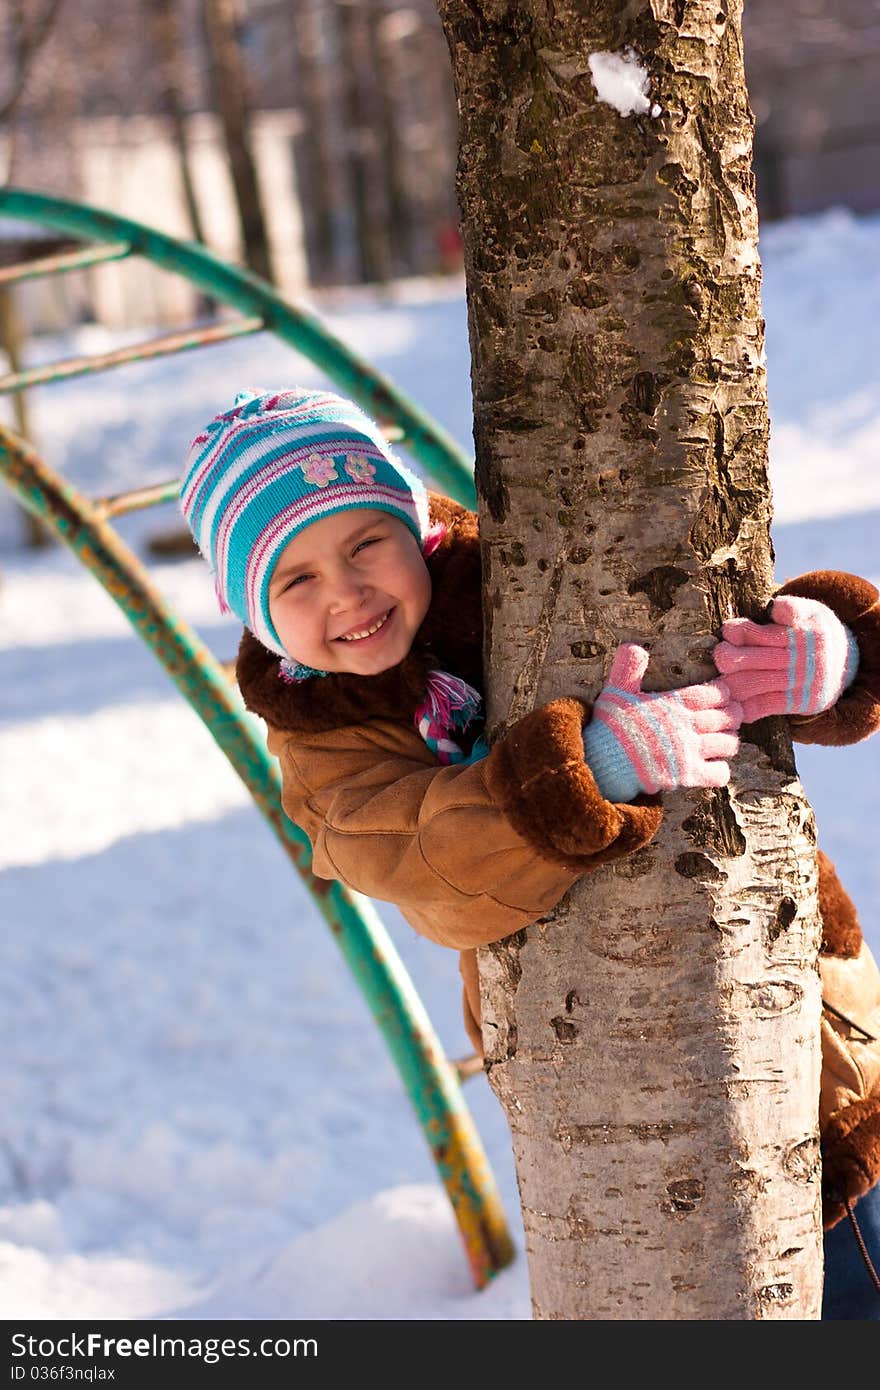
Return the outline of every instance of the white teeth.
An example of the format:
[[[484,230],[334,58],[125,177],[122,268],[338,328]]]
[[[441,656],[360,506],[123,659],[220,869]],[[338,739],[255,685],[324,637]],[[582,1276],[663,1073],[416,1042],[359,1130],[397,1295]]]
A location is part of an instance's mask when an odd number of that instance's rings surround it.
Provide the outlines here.
[[[391,610],[388,610],[377,622],[367,629],[359,632],[355,632],[344,635],[340,640],[350,641],[361,639],[373,634],[381,628],[388,619]]]

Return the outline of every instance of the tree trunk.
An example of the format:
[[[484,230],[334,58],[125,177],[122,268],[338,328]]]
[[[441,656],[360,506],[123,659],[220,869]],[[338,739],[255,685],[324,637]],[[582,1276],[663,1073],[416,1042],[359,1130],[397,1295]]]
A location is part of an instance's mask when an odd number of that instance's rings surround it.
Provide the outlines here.
[[[272,283],[273,277],[267,229],[260,196],[255,159],[252,149],[245,68],[237,33],[235,0],[201,0],[206,37],[210,56],[211,80],[215,106],[221,120],[240,223],[246,264],[258,275]]]
[[[154,48],[157,56],[160,73],[159,103],[167,117],[177,158],[185,204],[192,237],[201,243],[207,244],[194,181],[183,94],[183,78],[184,38],[178,6],[180,0],[150,0],[151,28]]]
[[[7,356],[9,373],[18,373],[24,369],[23,355],[24,332],[15,301],[14,289],[10,286],[0,286],[0,348]],[[29,547],[38,548],[48,546],[53,538],[52,533],[35,514],[22,507],[21,514],[26,541]],[[12,393],[11,400],[15,429],[22,438],[33,441],[32,431],[26,390]]]
[[[561,10],[537,0],[440,0],[461,113],[458,187],[464,234],[483,554],[490,737],[545,699],[564,695],[596,696],[619,641],[643,641],[652,651],[646,689],[674,687],[715,675],[708,656],[725,615],[761,616],[772,582],[767,410],[749,110],[743,75],[739,0],[635,0],[624,7],[606,0]],[[796,777],[786,726],[771,719],[747,728],[728,789],[668,795],[662,831],[649,847],[580,881],[548,918],[480,955],[488,1075],[510,1123],[525,1222],[534,1316],[543,1319],[737,1319],[818,1317],[821,1298],[819,1151],[817,1133],[819,1054],[818,914],[814,819]],[[651,78],[629,115],[597,96],[588,58],[629,48]]]
[[[461,266],[461,250],[458,232],[459,214],[453,179],[446,174],[446,163],[455,148],[458,117],[455,95],[448,67],[440,62],[443,34],[426,24],[418,62],[425,67],[421,87],[423,93],[422,100],[432,131],[429,148],[423,157],[427,165],[429,185],[425,199],[426,219],[431,231],[432,269],[460,272]]]
[[[367,9],[367,36],[373,85],[379,171],[384,189],[389,252],[393,275],[410,274],[416,270],[413,242],[413,211],[405,174],[405,159],[399,110],[401,103],[401,74],[394,43],[388,34],[388,22],[394,12],[378,0],[371,0]]]
[[[324,0],[294,0],[291,12],[295,54],[294,100],[304,123],[295,140],[297,181],[301,205],[310,283],[327,285],[333,281],[335,269],[334,200],[333,156],[328,139],[330,118],[328,107],[323,32]]]
[[[365,13],[356,0],[334,0],[339,26],[341,69],[339,76],[343,108],[346,119],[346,134],[360,278],[364,282],[383,283],[392,278],[387,223],[381,186],[376,177],[376,131],[367,95],[368,84],[379,79],[368,70],[369,52]]]
[[[28,6],[21,0],[15,0],[4,7],[2,31],[9,79],[0,91],[0,127],[7,125],[12,126],[17,110],[25,94],[35,62],[53,31],[57,18],[61,0],[46,0],[39,8]]]

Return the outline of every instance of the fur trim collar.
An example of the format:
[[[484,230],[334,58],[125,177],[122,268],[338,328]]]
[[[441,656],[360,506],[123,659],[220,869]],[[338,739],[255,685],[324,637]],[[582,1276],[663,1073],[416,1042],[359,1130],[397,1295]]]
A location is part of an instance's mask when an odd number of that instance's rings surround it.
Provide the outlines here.
[[[236,662],[236,678],[247,708],[275,728],[287,732],[328,730],[361,722],[372,717],[411,718],[424,696],[429,669],[442,669],[462,678],[482,693],[482,659],[481,563],[476,514],[439,494],[429,492],[430,522],[445,522],[448,533],[425,562],[431,576],[433,592],[430,607],[407,656],[398,665],[370,678],[342,672],[291,685],[279,677],[279,657],[268,650],[245,628]]]

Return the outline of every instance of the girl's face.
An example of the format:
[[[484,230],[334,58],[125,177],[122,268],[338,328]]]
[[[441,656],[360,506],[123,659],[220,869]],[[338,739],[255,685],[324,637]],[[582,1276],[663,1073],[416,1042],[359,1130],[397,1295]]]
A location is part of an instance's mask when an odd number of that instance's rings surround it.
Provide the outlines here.
[[[276,631],[289,658],[319,670],[374,675],[400,662],[407,654],[431,603],[431,580],[417,540],[404,523],[388,512],[367,508],[333,513],[307,526],[293,538],[280,555],[269,585],[269,611]]]

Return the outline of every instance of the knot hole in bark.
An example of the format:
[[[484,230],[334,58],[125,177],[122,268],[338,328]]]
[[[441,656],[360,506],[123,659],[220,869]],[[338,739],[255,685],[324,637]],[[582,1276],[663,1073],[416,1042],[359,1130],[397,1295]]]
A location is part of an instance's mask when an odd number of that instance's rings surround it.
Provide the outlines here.
[[[565,1044],[571,1043],[575,1041],[579,1034],[579,1030],[576,1024],[570,1020],[560,1016],[556,1016],[549,1021],[558,1041]]]
[[[726,878],[725,873],[704,854],[698,851],[693,851],[679,854],[674,862],[675,871],[683,877],[715,882]]]
[[[686,572],[673,566],[659,566],[632,580],[627,586],[627,590],[630,595],[642,592],[646,595],[652,607],[661,612],[667,612],[675,606],[677,589],[689,581],[690,575]]]
[[[738,857],[745,854],[747,846],[746,840],[738,823],[727,788],[718,788],[702,799],[695,810],[683,823],[682,828],[695,846],[713,851],[721,857]]]
[[[770,944],[775,943],[780,936],[784,934],[787,929],[797,916],[797,905],[793,899],[786,896],[779,902],[773,923],[768,926],[767,933]]]
[[[670,1212],[692,1212],[697,1209],[705,1194],[705,1185],[700,1179],[692,1177],[671,1181],[666,1188],[670,1201],[661,1203],[661,1209]]]

